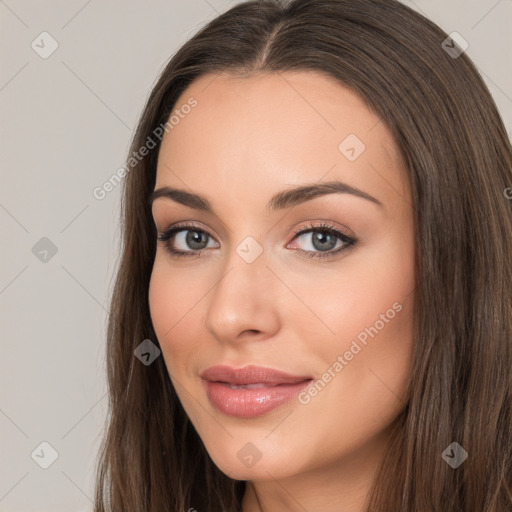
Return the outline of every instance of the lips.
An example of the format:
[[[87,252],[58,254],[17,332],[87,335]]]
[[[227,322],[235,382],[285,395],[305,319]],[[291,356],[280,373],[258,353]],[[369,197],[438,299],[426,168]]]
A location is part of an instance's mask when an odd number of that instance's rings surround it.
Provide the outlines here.
[[[248,366],[241,368],[234,368],[226,366],[214,366],[199,374],[203,380],[208,398],[213,406],[224,414],[242,418],[252,418],[264,414],[296,397],[299,392],[311,382],[312,378],[308,376],[297,376],[269,368],[254,366]]]
[[[251,386],[260,384],[264,387],[277,386],[283,384],[295,384],[312,378],[309,376],[296,376],[277,370],[269,368],[249,365],[238,369],[226,366],[215,366],[210,368],[203,372],[200,376],[204,379],[211,382],[220,382],[236,386]]]

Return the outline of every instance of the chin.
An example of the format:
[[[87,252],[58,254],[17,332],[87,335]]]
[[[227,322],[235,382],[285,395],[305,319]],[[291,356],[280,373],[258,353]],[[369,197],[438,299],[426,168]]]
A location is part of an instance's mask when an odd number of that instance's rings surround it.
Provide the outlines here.
[[[284,478],[291,476],[296,473],[300,465],[300,461],[294,459],[284,451],[276,451],[275,447],[268,446],[257,448],[254,444],[249,441],[240,441],[232,440],[224,451],[218,445],[212,450],[208,450],[210,457],[219,470],[231,478],[237,480],[242,480],[261,481]]]

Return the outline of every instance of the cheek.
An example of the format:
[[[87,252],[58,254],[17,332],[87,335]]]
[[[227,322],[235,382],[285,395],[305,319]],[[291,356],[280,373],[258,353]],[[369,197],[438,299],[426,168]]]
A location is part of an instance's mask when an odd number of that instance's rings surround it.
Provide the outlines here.
[[[384,241],[368,251],[362,251],[354,258],[347,259],[344,265],[328,274],[316,274],[315,286],[302,280],[301,296],[308,297],[309,304],[313,304],[317,318],[311,323],[312,315],[296,314],[296,318],[300,319],[297,328],[303,340],[309,340],[309,345],[303,347],[310,355],[317,373],[316,377],[318,384],[309,396],[303,396],[303,402],[313,415],[320,414],[328,407],[339,424],[343,424],[347,429],[358,428],[365,423],[370,430],[378,429],[393,419],[406,402],[405,394],[410,374],[413,340],[414,296],[414,254],[412,240],[397,238]],[[358,417],[362,422],[353,420]]]
[[[394,353],[399,347],[410,342],[412,335],[412,326],[414,286],[414,252],[412,239],[385,236],[370,248],[364,248],[347,257],[339,266],[333,265],[311,275],[311,279],[304,279],[303,274],[287,275],[287,282],[297,295],[304,298],[309,310],[295,300],[296,308],[293,318],[299,332],[308,333],[300,337],[315,344],[309,347],[309,351],[321,355],[324,364],[350,349],[353,341],[358,341],[368,358],[372,353],[383,355],[387,351]],[[372,340],[380,340],[371,350],[366,350]],[[362,351],[356,359],[362,360]]]
[[[344,324],[338,323],[340,335],[335,343],[324,349],[322,354],[324,362],[323,373],[317,377],[317,391],[310,397],[304,397],[305,408],[311,416],[320,417],[326,410],[331,411],[325,423],[336,427],[325,426],[333,432],[341,430],[356,442],[363,442],[389,425],[407,402],[407,388],[410,376],[413,342],[413,298],[412,294],[404,300],[394,303],[394,307],[384,299],[378,304],[374,304],[374,308],[361,323],[353,319],[351,315],[346,315]],[[347,327],[345,336],[344,326]]]
[[[173,375],[177,375],[190,368],[187,362],[201,341],[200,328],[197,317],[197,310],[208,291],[206,280],[200,272],[186,273],[171,267],[165,260],[165,256],[157,255],[151,277],[148,294],[150,311],[153,327],[161,346],[164,359],[169,372]]]

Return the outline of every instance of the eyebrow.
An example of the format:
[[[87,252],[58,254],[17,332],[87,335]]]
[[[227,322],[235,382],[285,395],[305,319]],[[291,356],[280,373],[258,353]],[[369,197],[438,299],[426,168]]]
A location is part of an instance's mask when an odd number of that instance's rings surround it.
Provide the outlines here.
[[[317,197],[333,193],[350,194],[365,199],[383,207],[382,202],[369,194],[355,187],[351,186],[339,181],[330,181],[319,184],[309,185],[304,185],[282,191],[273,196],[267,205],[267,211],[273,211],[280,210],[294,206]],[[152,192],[148,200],[150,207],[156,199],[164,197],[189,207],[209,213],[214,214],[213,208],[209,200],[205,196],[166,186],[157,189]]]

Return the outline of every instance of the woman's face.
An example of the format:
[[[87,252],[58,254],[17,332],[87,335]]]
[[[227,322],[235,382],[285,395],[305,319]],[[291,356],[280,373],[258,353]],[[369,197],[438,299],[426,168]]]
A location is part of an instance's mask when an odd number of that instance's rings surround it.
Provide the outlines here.
[[[392,422],[404,406],[411,362],[414,273],[413,215],[408,181],[390,131],[351,90],[316,72],[288,72],[244,78],[210,74],[195,81],[179,98],[175,110],[195,100],[194,107],[181,109],[161,143],[155,190],[167,187],[185,192],[155,198],[151,208],[158,233],[178,224],[181,229],[165,242],[158,241],[149,292],[151,316],[169,374],[183,406],[215,464],[232,478],[257,481],[290,477],[302,473],[317,475],[335,467],[339,476],[344,467],[351,477],[380,457]],[[207,200],[210,210],[193,196],[198,195]],[[320,187],[300,192],[288,192],[303,187]],[[171,249],[185,253],[178,258]],[[261,368],[238,371],[248,366]]]

